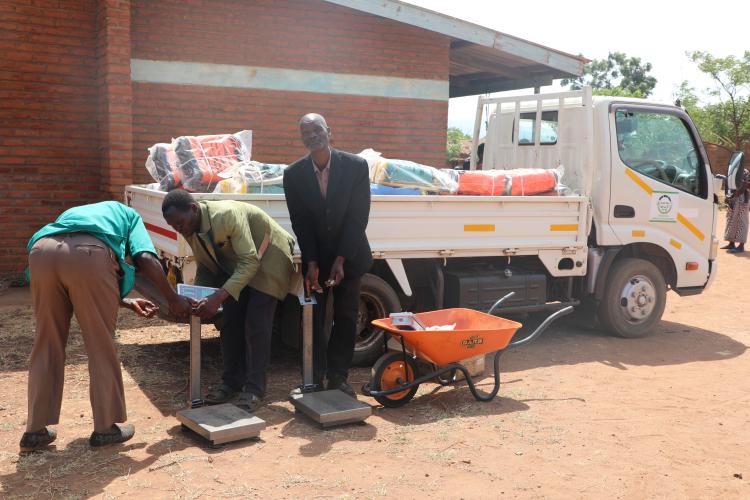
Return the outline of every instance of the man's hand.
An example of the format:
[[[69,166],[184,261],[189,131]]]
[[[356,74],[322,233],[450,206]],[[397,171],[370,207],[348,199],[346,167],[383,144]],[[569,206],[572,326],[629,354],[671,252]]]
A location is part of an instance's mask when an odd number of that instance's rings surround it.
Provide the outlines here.
[[[305,287],[308,294],[314,291],[317,292],[323,292],[318,280],[319,276],[319,270],[318,266],[316,262],[309,262],[307,268],[305,279]]]
[[[171,298],[168,303],[169,311],[170,309],[171,314],[181,320],[186,319],[191,313],[191,306],[190,301],[186,297],[178,295],[175,293],[173,293]]]
[[[339,285],[344,278],[344,271],[343,267],[345,258],[340,256],[335,259],[331,269],[330,275],[328,280],[326,283],[327,286],[335,286]]]
[[[159,309],[157,305],[143,298],[127,298],[122,300],[121,304],[124,307],[131,310],[140,316],[147,318],[153,317]]]
[[[192,314],[199,316],[202,319],[209,319],[216,315],[223,302],[230,294],[223,288],[205,298],[200,300],[193,308]]]

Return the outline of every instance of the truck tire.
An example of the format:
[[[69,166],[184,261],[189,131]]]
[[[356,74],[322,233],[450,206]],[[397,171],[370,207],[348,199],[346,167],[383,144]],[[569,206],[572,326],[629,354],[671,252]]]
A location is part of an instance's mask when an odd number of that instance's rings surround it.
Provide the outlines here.
[[[385,335],[383,330],[374,328],[371,324],[372,320],[388,317],[392,312],[401,312],[401,305],[397,294],[387,282],[377,276],[368,273],[363,276],[361,284],[360,302],[357,325],[357,335],[353,357],[353,364],[360,366],[369,366],[383,353],[385,344]]]
[[[664,277],[656,266],[648,260],[634,258],[625,258],[615,262],[608,276],[605,291],[598,309],[598,315],[603,327],[614,335],[625,338],[639,338],[648,335],[661,318],[665,308],[666,298],[666,285]]]

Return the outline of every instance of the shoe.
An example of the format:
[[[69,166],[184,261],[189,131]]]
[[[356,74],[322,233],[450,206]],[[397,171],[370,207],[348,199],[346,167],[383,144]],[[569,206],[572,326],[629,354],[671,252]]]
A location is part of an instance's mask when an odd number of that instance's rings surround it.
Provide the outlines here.
[[[735,254],[738,253],[742,253],[745,251],[744,247],[737,247],[735,248],[729,249],[728,252],[731,253]]]
[[[249,413],[253,413],[259,408],[262,403],[262,399],[258,396],[252,393],[247,391],[240,392],[240,394],[235,404],[239,408]]]
[[[131,439],[134,435],[134,426],[130,424],[113,424],[110,430],[106,432],[97,432],[95,431],[91,434],[89,442],[92,447],[96,447],[114,444],[123,443]]]
[[[205,404],[214,405],[225,403],[231,399],[239,392],[227,384],[223,383],[217,387],[207,394],[204,399]]]
[[[338,377],[334,377],[327,380],[326,390],[339,390],[356,399],[356,394],[352,387],[345,380]]]
[[[44,448],[56,440],[56,431],[45,427],[43,430],[36,432],[25,432],[22,437],[20,443],[20,451],[25,453],[28,452],[32,452]]]
[[[720,247],[720,249],[730,250],[735,248],[735,247],[734,243],[731,243],[724,246]]]

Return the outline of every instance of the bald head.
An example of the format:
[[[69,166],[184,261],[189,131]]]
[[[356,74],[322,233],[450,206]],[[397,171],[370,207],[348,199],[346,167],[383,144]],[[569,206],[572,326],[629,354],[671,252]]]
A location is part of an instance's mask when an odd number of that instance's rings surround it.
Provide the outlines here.
[[[300,120],[299,125],[301,137],[303,144],[312,154],[320,151],[329,149],[330,135],[330,129],[327,125],[325,119],[322,115],[314,113],[310,113],[303,116]]]
[[[315,113],[308,113],[301,118],[299,123],[300,127],[304,124],[308,124],[313,123],[317,124],[325,128],[328,128],[327,123],[325,119],[322,115]]]

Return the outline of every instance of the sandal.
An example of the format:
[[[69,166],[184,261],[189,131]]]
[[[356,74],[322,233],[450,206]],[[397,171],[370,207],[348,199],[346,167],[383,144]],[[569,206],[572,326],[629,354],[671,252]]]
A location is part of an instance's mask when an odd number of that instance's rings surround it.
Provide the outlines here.
[[[253,413],[255,411],[260,407],[261,403],[261,398],[251,392],[247,392],[243,391],[239,396],[235,404],[237,407],[249,413]]]
[[[204,403],[212,405],[225,403],[236,395],[238,391],[233,388],[227,384],[223,383],[215,388],[206,395],[204,399]]]

